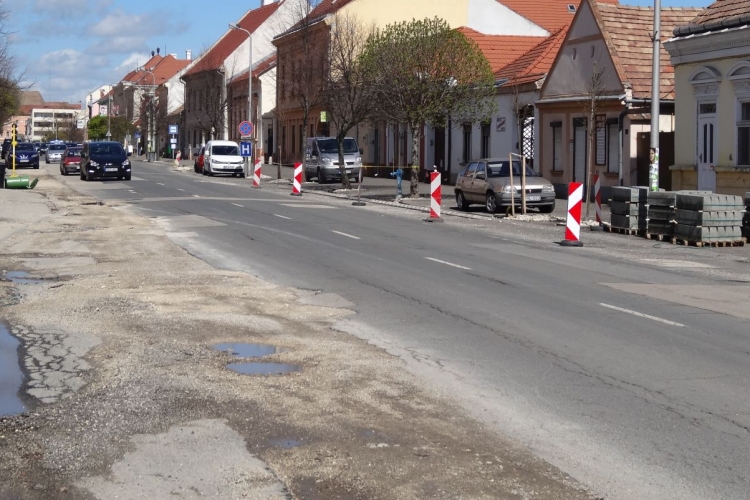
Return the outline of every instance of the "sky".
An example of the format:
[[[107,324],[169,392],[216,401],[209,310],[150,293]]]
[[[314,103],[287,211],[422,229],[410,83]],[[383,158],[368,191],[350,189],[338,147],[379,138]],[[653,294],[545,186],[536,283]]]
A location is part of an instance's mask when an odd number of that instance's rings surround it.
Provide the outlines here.
[[[129,72],[147,60],[151,52],[160,47],[161,55],[174,53],[182,60],[188,48],[196,56],[216,41],[226,31],[228,22],[236,22],[247,10],[260,6],[260,0],[38,0],[16,0],[2,3],[10,15],[5,28],[11,32],[11,49],[18,61],[19,70],[24,72],[24,80],[34,90],[39,90],[46,101],[86,102],[86,95],[103,85],[117,83]],[[662,0],[662,7],[696,6],[705,7],[713,0]],[[620,0],[623,4],[653,6],[653,0]]]

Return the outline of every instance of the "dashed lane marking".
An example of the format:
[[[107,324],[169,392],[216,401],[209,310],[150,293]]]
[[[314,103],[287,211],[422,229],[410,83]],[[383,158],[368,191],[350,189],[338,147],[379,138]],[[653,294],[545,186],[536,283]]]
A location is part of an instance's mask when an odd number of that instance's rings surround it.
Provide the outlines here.
[[[277,214],[274,214],[274,216],[284,219],[291,220],[291,218],[289,217]]]
[[[464,270],[471,270],[471,268],[452,263],[445,261],[429,257],[425,257],[425,259],[435,262],[439,263],[453,267]]]
[[[231,205],[242,208],[246,208],[243,205],[235,203],[231,203]]]
[[[362,239],[361,238],[353,235],[338,231],[334,230],[332,230],[333,233],[343,236],[353,239],[358,240]]]
[[[629,314],[643,318],[663,323],[674,326],[680,327],[684,327],[685,325],[680,323],[665,319],[650,315],[627,309],[603,303],[600,303],[601,306],[610,309]]]

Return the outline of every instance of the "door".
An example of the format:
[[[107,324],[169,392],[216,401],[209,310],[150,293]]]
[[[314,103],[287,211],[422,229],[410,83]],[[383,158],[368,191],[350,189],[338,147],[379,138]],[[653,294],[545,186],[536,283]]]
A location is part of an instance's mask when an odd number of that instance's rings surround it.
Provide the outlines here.
[[[584,184],[584,192],[586,192],[586,167],[587,137],[585,124],[578,121],[574,121],[574,174],[573,181]]]
[[[461,191],[464,195],[465,199],[470,202],[473,201],[472,194],[471,192],[473,179],[475,172],[477,163],[471,162],[467,167],[464,175],[458,176],[457,182],[456,189]]]
[[[473,202],[484,203],[488,185],[486,167],[485,162],[478,162],[476,166],[476,171],[470,189],[470,198]]]
[[[716,103],[700,103],[699,107],[697,140],[698,190],[716,191],[716,175],[714,170],[716,145],[715,123],[716,119]]]
[[[435,136],[434,141],[434,157],[435,165],[440,173],[445,173],[445,128],[441,127],[437,127],[434,131]]]

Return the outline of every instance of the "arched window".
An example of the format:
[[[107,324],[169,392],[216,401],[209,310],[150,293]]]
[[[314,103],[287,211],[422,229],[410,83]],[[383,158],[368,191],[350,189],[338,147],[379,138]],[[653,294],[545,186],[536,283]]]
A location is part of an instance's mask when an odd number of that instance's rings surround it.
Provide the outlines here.
[[[736,158],[738,166],[750,166],[750,61],[740,61],[731,68],[728,73],[728,79],[733,82],[736,102]]]

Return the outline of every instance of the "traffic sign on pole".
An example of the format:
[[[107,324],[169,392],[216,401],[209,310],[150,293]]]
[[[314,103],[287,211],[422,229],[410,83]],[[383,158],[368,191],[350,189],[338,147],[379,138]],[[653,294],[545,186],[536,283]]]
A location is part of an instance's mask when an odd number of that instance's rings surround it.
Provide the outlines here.
[[[251,157],[252,155],[252,143],[250,142],[242,141],[240,144],[240,155],[243,157]]]
[[[248,121],[243,121],[238,125],[238,130],[241,136],[245,137],[248,136],[252,136],[254,128],[252,123]]]
[[[178,134],[178,125],[169,125],[169,134],[173,134],[174,135]]]

